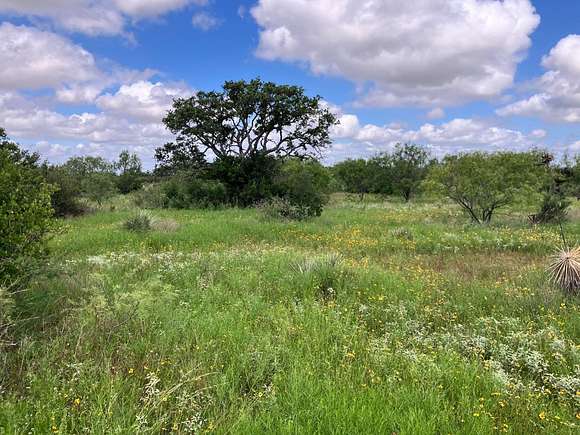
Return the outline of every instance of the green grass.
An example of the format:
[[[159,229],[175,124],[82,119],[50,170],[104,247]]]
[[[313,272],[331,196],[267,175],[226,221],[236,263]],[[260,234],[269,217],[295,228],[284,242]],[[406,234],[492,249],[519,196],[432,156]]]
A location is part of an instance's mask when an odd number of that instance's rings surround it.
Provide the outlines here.
[[[182,211],[153,211],[154,217],[178,221],[177,231],[136,233],[123,230],[123,222],[135,212],[121,207],[65,222],[66,229],[51,241],[53,256],[47,271],[18,296],[18,320],[13,331],[19,344],[0,355],[0,433],[178,433],[201,432],[232,433],[395,433],[400,434],[577,433],[580,422],[580,360],[578,300],[567,298],[548,284],[544,271],[548,256],[559,243],[558,228],[526,226],[524,216],[506,214],[489,227],[470,226],[455,207],[434,204],[359,203],[335,200],[320,218],[298,223],[266,221],[254,210]],[[565,229],[572,241],[580,237],[580,227],[575,218]]]

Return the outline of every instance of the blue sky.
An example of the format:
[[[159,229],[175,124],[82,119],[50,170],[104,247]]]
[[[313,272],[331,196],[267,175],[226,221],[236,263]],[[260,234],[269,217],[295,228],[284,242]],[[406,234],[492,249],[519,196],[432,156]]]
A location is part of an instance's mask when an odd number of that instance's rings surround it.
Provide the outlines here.
[[[390,149],[397,142],[415,142],[430,147],[435,155],[468,150],[524,149],[539,145],[559,154],[580,152],[580,35],[580,2],[573,0],[381,0],[99,0],[0,0],[0,54],[5,61],[0,76],[0,123],[15,140],[57,162],[81,153],[114,157],[123,149],[134,150],[151,167],[154,148],[173,138],[159,122],[173,98],[219,87],[226,80],[260,78],[303,86],[309,94],[322,96],[342,121],[333,133],[334,145],[325,158],[329,162]]]

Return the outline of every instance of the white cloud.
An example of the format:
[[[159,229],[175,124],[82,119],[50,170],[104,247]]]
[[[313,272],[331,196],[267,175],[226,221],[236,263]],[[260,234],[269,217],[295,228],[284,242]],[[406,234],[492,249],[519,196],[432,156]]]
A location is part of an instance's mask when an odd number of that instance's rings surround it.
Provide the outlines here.
[[[502,116],[529,116],[538,117],[550,121],[572,123],[580,123],[580,35],[570,35],[560,40],[557,44],[543,60],[542,65],[549,69],[535,84],[538,92],[526,99],[521,100],[499,109],[497,113]]]
[[[160,82],[154,83],[147,81],[139,81],[128,85],[122,85],[115,94],[106,94],[99,97],[96,101],[97,106],[108,113],[113,113],[143,121],[159,122],[164,116],[171,106],[173,99],[180,97],[191,96],[192,90],[184,84],[165,84]]]
[[[0,93],[0,125],[4,127],[11,137],[30,142],[36,142],[47,141],[51,143],[56,143],[64,141],[88,142],[110,147],[133,146],[142,146],[147,148],[151,154],[154,148],[171,139],[172,135],[165,129],[160,119],[155,122],[136,120],[128,116],[122,116],[118,113],[105,111],[94,113],[85,112],[68,115],[63,114],[28,98],[12,92]]]
[[[538,145],[540,140],[548,134],[543,130],[535,130],[528,134],[519,131],[496,126],[486,122],[472,119],[464,119],[460,118],[438,125],[427,123],[414,130],[395,124],[380,126],[372,124],[361,125],[356,115],[345,114],[333,108],[341,123],[332,133],[332,137],[335,143],[332,148],[327,154],[326,161],[332,162],[344,159],[349,157],[370,156],[379,152],[391,150],[398,143],[415,143],[424,145],[430,148],[434,154],[440,156],[446,154],[479,149],[493,151],[506,149],[515,150],[522,150]]]
[[[137,17],[158,16],[173,10],[181,9],[189,4],[204,5],[208,3],[208,0],[113,0],[118,9],[124,13],[133,17]]]
[[[71,31],[84,33],[90,35],[115,35],[124,34],[128,20],[157,17],[174,10],[180,9],[190,4],[205,5],[208,0],[0,0],[0,13],[5,13],[33,18],[41,18],[49,20],[59,27]]]
[[[9,23],[1,23],[0,28],[0,57],[2,61],[2,68],[0,68],[0,88],[15,90],[25,88],[30,89],[57,86],[70,81],[80,82],[97,79],[101,74],[96,66],[94,57],[81,47],[60,36],[53,33],[25,26],[16,26]]]
[[[438,107],[433,109],[427,113],[427,118],[430,119],[440,119],[444,117],[445,117],[445,111],[441,108]]]
[[[97,65],[97,61],[92,54],[64,37],[51,32],[27,26],[18,26],[3,22],[0,26],[0,57],[4,61],[0,73],[0,89],[12,91],[25,90],[52,89],[57,101],[68,104],[91,103],[106,89],[122,83],[129,83],[147,79],[156,74],[153,70],[137,71],[123,68],[115,64],[103,62],[103,65]]]
[[[196,28],[198,28],[204,31],[208,31],[214,29],[220,25],[220,20],[206,12],[200,12],[193,15],[192,20],[192,25]]]
[[[363,85],[370,83],[372,87],[361,100],[361,104],[381,106],[416,105],[430,107],[438,107],[478,99],[496,97],[513,84],[516,67],[530,44],[529,36],[539,24],[539,18],[529,0],[408,0],[404,2],[397,0],[261,0],[251,11],[261,29],[257,55],[263,59],[306,62],[314,73],[342,76]]]

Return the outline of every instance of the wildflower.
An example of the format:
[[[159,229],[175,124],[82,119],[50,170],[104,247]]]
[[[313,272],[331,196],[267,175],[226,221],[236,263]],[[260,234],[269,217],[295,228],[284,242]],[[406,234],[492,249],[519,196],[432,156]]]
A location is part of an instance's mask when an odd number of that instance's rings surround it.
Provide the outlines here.
[[[80,398],[76,398],[74,401],[74,405],[77,406],[79,406],[81,402],[81,399]]]
[[[538,415],[540,420],[545,420],[546,418],[546,413],[547,412],[543,411],[538,414],[540,415]]]
[[[129,368],[128,371],[129,374],[133,374],[134,373],[134,369],[133,368]]]

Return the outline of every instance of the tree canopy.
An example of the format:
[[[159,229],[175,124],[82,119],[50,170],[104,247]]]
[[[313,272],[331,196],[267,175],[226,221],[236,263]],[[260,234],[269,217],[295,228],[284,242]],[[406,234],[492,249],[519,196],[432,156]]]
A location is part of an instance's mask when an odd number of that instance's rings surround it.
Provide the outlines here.
[[[525,192],[538,192],[540,188],[545,182],[545,173],[539,154],[535,152],[520,153],[512,152],[499,152],[491,154],[480,152],[447,156],[440,165],[435,166],[430,175],[430,182],[457,204],[471,217],[472,221],[479,223],[487,223],[491,221],[493,215],[498,209],[511,203],[516,199],[516,195]]]
[[[251,158],[258,154],[285,157],[289,156],[300,157],[315,155],[330,144],[329,129],[337,123],[336,117],[321,104],[321,97],[307,97],[302,87],[276,84],[256,79],[250,81],[229,81],[224,84],[222,91],[199,92],[189,98],[180,98],[175,100],[172,108],[163,121],[170,131],[177,135],[177,144],[173,144],[173,153],[182,152],[183,146],[196,149],[207,156],[209,151],[217,158],[235,157],[241,159]],[[166,146],[167,151],[172,154],[171,146]],[[158,150],[158,156],[168,158]]]

